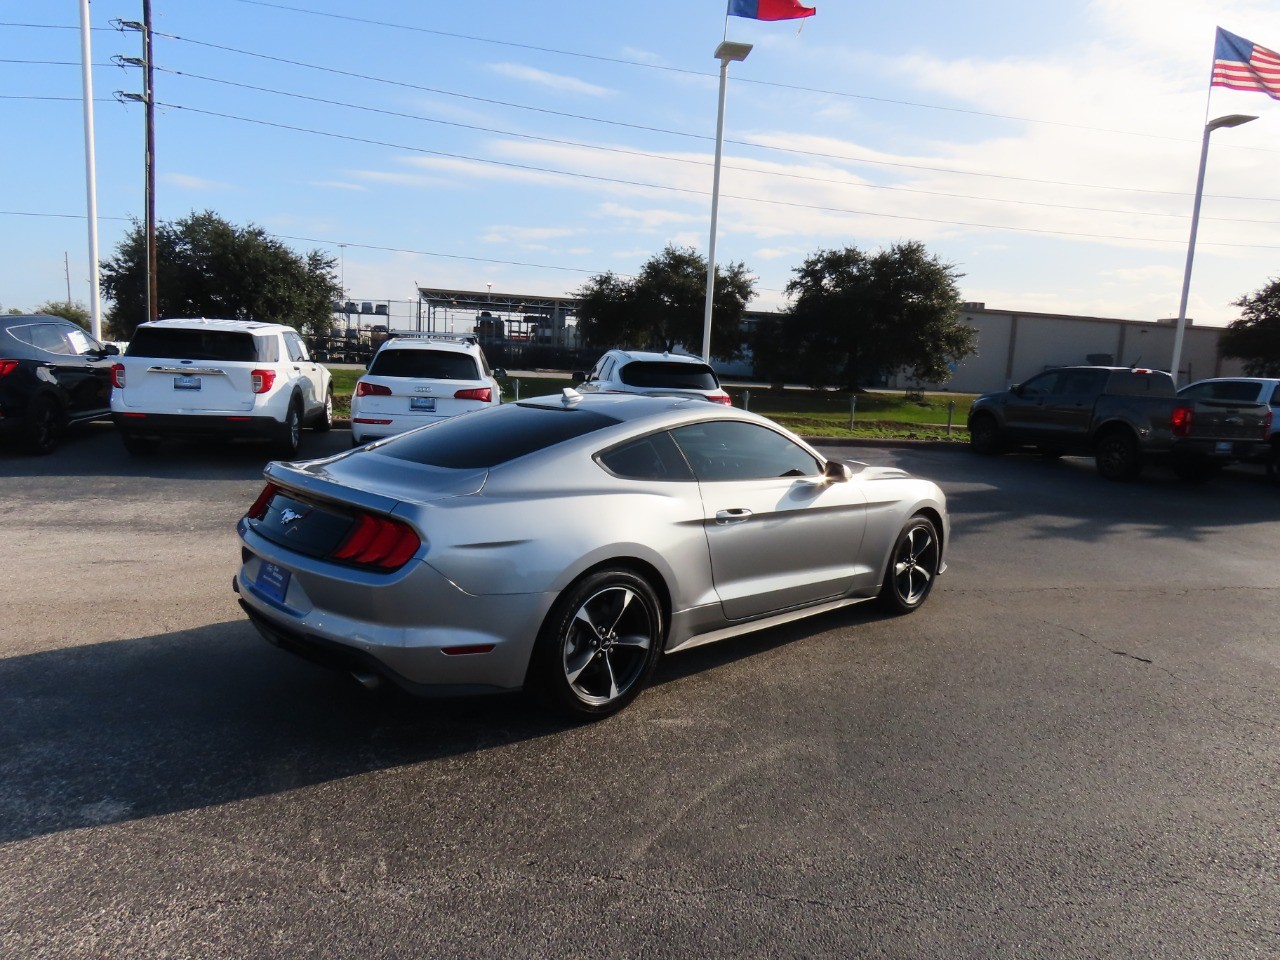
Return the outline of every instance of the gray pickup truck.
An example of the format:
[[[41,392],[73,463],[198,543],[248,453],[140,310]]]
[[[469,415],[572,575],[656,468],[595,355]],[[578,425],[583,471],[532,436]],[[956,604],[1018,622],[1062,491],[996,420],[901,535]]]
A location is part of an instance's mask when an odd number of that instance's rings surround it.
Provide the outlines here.
[[[1266,451],[1270,437],[1271,409],[1266,403],[1215,399],[1178,398],[1172,377],[1166,372],[1132,368],[1081,366],[1048,370],[1002,392],[977,397],[968,415],[971,447],[978,453],[995,454],[1014,446],[1033,446],[1049,457],[1070,453],[1093,454],[1099,475],[1109,479],[1128,480],[1137,476],[1147,461],[1166,458],[1180,477],[1199,481],[1211,477],[1228,462],[1255,458]]]

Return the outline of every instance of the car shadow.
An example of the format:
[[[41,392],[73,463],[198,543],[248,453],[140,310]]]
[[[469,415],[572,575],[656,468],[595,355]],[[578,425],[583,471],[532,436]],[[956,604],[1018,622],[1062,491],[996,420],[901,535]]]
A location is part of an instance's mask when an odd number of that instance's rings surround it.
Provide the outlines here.
[[[69,830],[152,817],[306,787],[364,773],[468,754],[576,730],[580,725],[550,715],[519,694],[427,700],[386,688],[370,693],[349,677],[310,664],[267,645],[246,621],[233,621],[153,636],[47,651],[0,660],[0,843]],[[652,684],[657,687],[748,658],[828,630],[876,617],[863,605],[664,658]],[[636,716],[634,706],[613,722]]]
[[[0,475],[15,477],[148,477],[162,479],[244,479],[260,476],[266,464],[277,457],[268,443],[255,440],[166,440],[154,454],[134,456],[126,451],[114,426],[109,423],[82,424],[69,430],[58,449],[46,456],[32,456],[16,446],[0,446]],[[336,427],[326,434],[304,429],[298,459],[316,459],[351,450],[350,430]]]

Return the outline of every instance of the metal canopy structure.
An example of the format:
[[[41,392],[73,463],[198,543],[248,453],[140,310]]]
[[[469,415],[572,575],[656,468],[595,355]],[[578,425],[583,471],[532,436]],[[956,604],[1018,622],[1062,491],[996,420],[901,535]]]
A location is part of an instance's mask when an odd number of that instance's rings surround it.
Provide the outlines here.
[[[550,297],[543,295],[502,293],[468,290],[418,287],[417,325],[420,330],[441,332],[462,331],[470,325],[474,326],[485,314],[527,331],[533,327],[545,328],[539,337],[560,346],[575,345],[566,341],[577,340],[572,334],[566,335],[566,322],[575,315],[578,301],[574,296]]]

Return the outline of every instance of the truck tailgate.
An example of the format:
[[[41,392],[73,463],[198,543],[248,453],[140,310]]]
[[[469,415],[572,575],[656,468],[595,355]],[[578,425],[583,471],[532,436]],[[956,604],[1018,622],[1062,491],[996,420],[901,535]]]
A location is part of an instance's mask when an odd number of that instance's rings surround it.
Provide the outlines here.
[[[1271,411],[1269,405],[1258,402],[1246,402],[1222,400],[1198,400],[1194,404],[1189,436],[1202,439],[1263,441],[1269,437],[1271,424]]]

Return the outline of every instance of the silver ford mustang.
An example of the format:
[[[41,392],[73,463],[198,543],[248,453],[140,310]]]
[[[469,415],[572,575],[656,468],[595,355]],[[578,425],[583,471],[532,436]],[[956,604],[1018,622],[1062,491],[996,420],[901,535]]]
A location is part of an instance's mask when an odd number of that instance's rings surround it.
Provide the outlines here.
[[[384,678],[421,694],[529,690],[550,707],[577,718],[602,718],[624,707],[643,689],[661,655],[875,598],[893,611],[907,614],[923,604],[943,569],[949,526],[944,494],[935,484],[894,469],[826,459],[785,430],[755,414],[698,400],[628,395],[581,396],[566,392],[478,411],[326,459],[267,466],[265,489],[239,524],[243,564],[233,583],[243,608],[266,640],[303,656],[351,672],[370,686]]]

